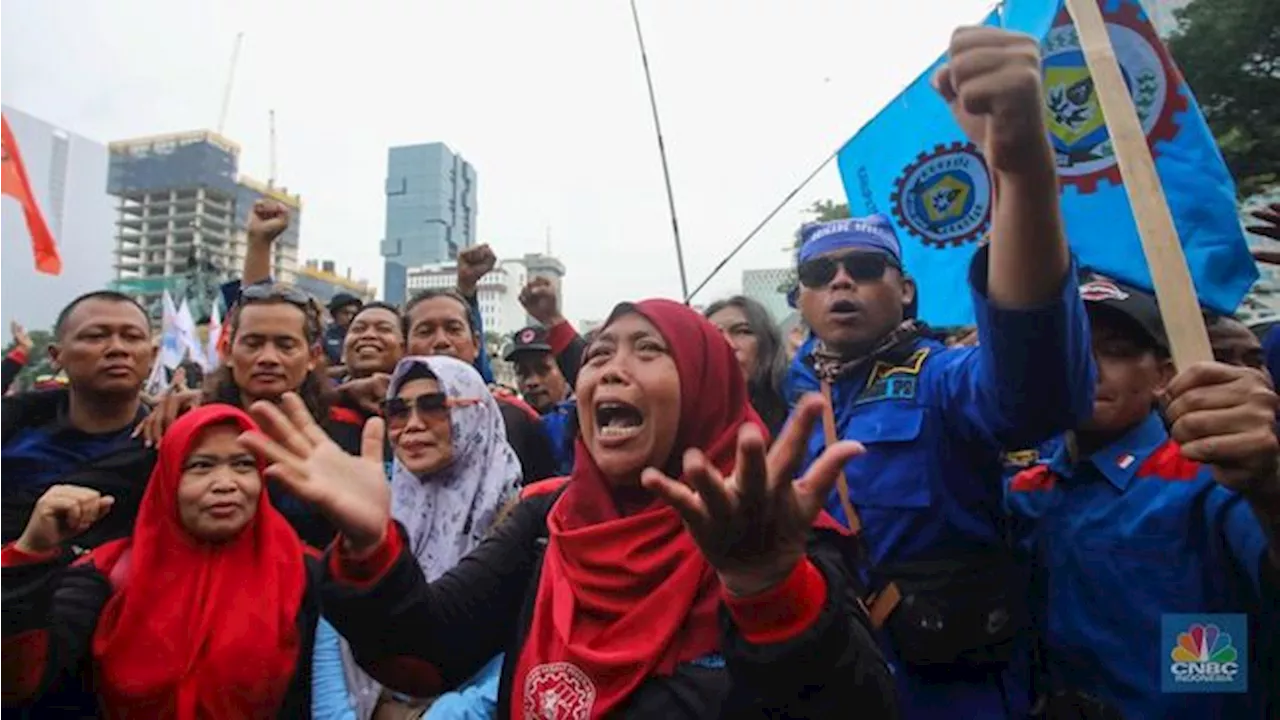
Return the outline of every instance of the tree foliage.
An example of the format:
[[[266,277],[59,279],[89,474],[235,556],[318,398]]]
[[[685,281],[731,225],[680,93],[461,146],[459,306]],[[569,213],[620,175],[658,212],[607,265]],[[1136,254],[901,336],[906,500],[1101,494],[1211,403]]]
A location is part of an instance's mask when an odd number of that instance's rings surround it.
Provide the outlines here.
[[[1195,0],[1178,12],[1179,28],[1168,42],[1171,52],[1196,96],[1210,128],[1236,181],[1241,196],[1246,197],[1280,182],[1280,3],[1276,0]]]

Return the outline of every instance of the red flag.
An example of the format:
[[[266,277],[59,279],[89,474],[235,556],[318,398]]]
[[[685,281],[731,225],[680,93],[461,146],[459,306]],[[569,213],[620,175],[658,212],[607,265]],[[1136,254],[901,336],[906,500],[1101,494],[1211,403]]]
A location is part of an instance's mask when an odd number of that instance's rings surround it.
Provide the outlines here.
[[[21,205],[32,242],[36,269],[43,273],[54,275],[60,274],[62,266],[56,243],[35,200],[18,148],[6,118],[0,115],[3,154],[0,169],[0,193],[16,198]]]

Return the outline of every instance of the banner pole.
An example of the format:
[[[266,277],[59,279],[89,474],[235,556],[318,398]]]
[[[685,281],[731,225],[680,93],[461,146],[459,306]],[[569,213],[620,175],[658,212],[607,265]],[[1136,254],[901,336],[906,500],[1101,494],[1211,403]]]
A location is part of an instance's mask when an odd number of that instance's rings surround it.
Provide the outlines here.
[[[1125,188],[1139,233],[1176,367],[1181,371],[1194,362],[1213,360],[1212,350],[1190,273],[1144,131],[1124,80],[1097,0],[1064,0],[1075,25],[1090,74],[1093,80]]]

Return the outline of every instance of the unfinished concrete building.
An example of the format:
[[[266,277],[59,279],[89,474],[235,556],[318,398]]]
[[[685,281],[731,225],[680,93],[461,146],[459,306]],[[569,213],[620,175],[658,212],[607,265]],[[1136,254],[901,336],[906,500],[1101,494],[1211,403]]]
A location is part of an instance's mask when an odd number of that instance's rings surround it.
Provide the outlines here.
[[[114,142],[109,145],[108,193],[118,199],[115,244],[116,265],[113,288],[134,296],[159,318],[162,294],[166,289],[178,304],[185,297],[198,317],[207,313],[219,284],[240,274],[246,249],[245,229],[254,202],[266,196],[288,205],[292,218],[288,230],[276,241],[272,261],[274,278],[291,283],[297,271],[302,202],[298,196],[238,174],[239,145],[211,131],[195,131]]]

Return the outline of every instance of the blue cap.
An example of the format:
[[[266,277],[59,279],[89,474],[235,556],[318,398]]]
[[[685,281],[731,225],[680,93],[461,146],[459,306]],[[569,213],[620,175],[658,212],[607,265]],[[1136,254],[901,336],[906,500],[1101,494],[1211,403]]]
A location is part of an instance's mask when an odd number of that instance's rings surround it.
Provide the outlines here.
[[[865,217],[807,224],[801,230],[801,243],[797,253],[797,265],[815,257],[837,251],[855,249],[879,252],[889,256],[900,266],[902,262],[900,245],[892,222],[883,213]]]

